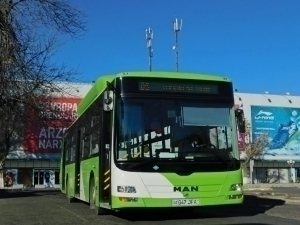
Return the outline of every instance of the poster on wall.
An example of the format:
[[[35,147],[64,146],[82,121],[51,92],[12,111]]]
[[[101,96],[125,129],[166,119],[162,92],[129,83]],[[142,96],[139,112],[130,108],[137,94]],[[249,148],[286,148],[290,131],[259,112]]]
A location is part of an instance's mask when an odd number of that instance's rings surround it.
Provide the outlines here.
[[[4,187],[12,187],[17,184],[18,179],[17,177],[18,173],[18,169],[6,169],[3,177],[4,185]]]
[[[238,144],[238,148],[240,152],[244,152],[245,150],[246,141],[246,137],[244,133],[239,132],[238,128],[237,128]],[[237,104],[235,104],[235,109],[243,109],[241,105]]]
[[[265,159],[280,159],[284,160],[293,159],[300,159],[300,108],[282,107],[258,106],[251,106],[251,113],[252,135],[252,139],[255,139],[264,133],[268,133],[268,143],[265,149],[264,154]]]
[[[245,151],[245,143],[246,145],[245,140],[245,134],[243,133],[238,132],[237,136],[238,134],[238,147],[239,151]]]
[[[44,183],[46,188],[54,188],[55,182],[55,174],[54,170],[45,170]]]
[[[57,98],[51,99],[51,102],[47,103],[50,109],[49,111],[41,112],[37,115],[28,110],[28,117],[33,118],[37,118],[37,123],[31,122],[35,119],[30,119],[25,128],[24,135],[25,141],[21,147],[16,149],[9,152],[8,159],[26,159],[49,160],[56,161],[60,159],[60,155],[62,139],[65,130],[77,117],[77,109],[79,102],[82,100],[78,98],[68,98],[65,97],[61,98]],[[40,120],[47,121],[42,123],[38,121]]]

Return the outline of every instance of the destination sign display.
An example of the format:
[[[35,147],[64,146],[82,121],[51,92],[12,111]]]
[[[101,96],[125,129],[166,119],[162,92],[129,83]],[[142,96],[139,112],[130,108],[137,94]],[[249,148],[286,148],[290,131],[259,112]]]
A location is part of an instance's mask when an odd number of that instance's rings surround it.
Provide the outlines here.
[[[148,92],[146,91],[153,92],[168,92],[187,93],[204,94],[208,94],[217,95],[218,93],[218,85],[208,84],[203,84],[188,82],[170,82],[150,81],[139,81],[139,91],[143,91]]]

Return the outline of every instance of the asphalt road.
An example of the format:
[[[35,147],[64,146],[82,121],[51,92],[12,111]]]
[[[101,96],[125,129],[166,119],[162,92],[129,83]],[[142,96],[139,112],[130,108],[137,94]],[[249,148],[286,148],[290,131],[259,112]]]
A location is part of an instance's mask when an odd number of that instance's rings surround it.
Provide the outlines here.
[[[27,192],[15,191],[13,192],[0,192],[0,224],[10,225],[15,224],[31,225],[42,224],[70,224],[74,225],[81,224],[102,224],[106,225],[117,224],[167,224],[171,225],[182,224],[190,224],[239,225],[295,225],[300,224],[300,201],[292,205],[288,204],[281,200],[258,198],[247,194],[244,205],[238,208],[209,208],[198,210],[194,213],[185,213],[181,211],[168,211],[164,210],[154,211],[147,211],[121,212],[103,216],[96,216],[93,210],[89,209],[88,205],[82,202],[68,203],[67,199],[58,191],[29,191]]]

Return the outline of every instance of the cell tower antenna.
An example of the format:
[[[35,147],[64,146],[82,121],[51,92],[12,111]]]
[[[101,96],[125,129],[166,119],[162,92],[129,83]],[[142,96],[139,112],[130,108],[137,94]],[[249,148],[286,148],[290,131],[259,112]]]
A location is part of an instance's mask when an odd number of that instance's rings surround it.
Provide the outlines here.
[[[150,28],[146,29],[146,41],[148,50],[149,58],[149,71],[152,71],[152,65],[153,49],[152,45],[153,37],[153,30],[149,27]]]
[[[173,49],[175,53],[175,57],[176,71],[178,72],[179,63],[178,62],[178,56],[179,52],[178,45],[178,32],[181,31],[182,27],[182,19],[178,20],[180,19],[175,18],[175,21],[173,21],[173,27],[175,34],[175,46],[174,44]]]

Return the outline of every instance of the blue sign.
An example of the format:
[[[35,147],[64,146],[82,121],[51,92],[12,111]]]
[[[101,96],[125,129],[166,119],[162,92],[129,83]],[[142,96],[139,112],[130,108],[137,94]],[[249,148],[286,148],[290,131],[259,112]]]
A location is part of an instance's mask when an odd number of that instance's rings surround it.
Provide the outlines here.
[[[300,108],[280,107],[258,106],[251,106],[251,113],[252,135],[253,140],[265,133],[267,133],[269,139],[268,144],[265,150],[265,155],[274,156],[278,158],[286,159],[295,157],[300,158]]]

